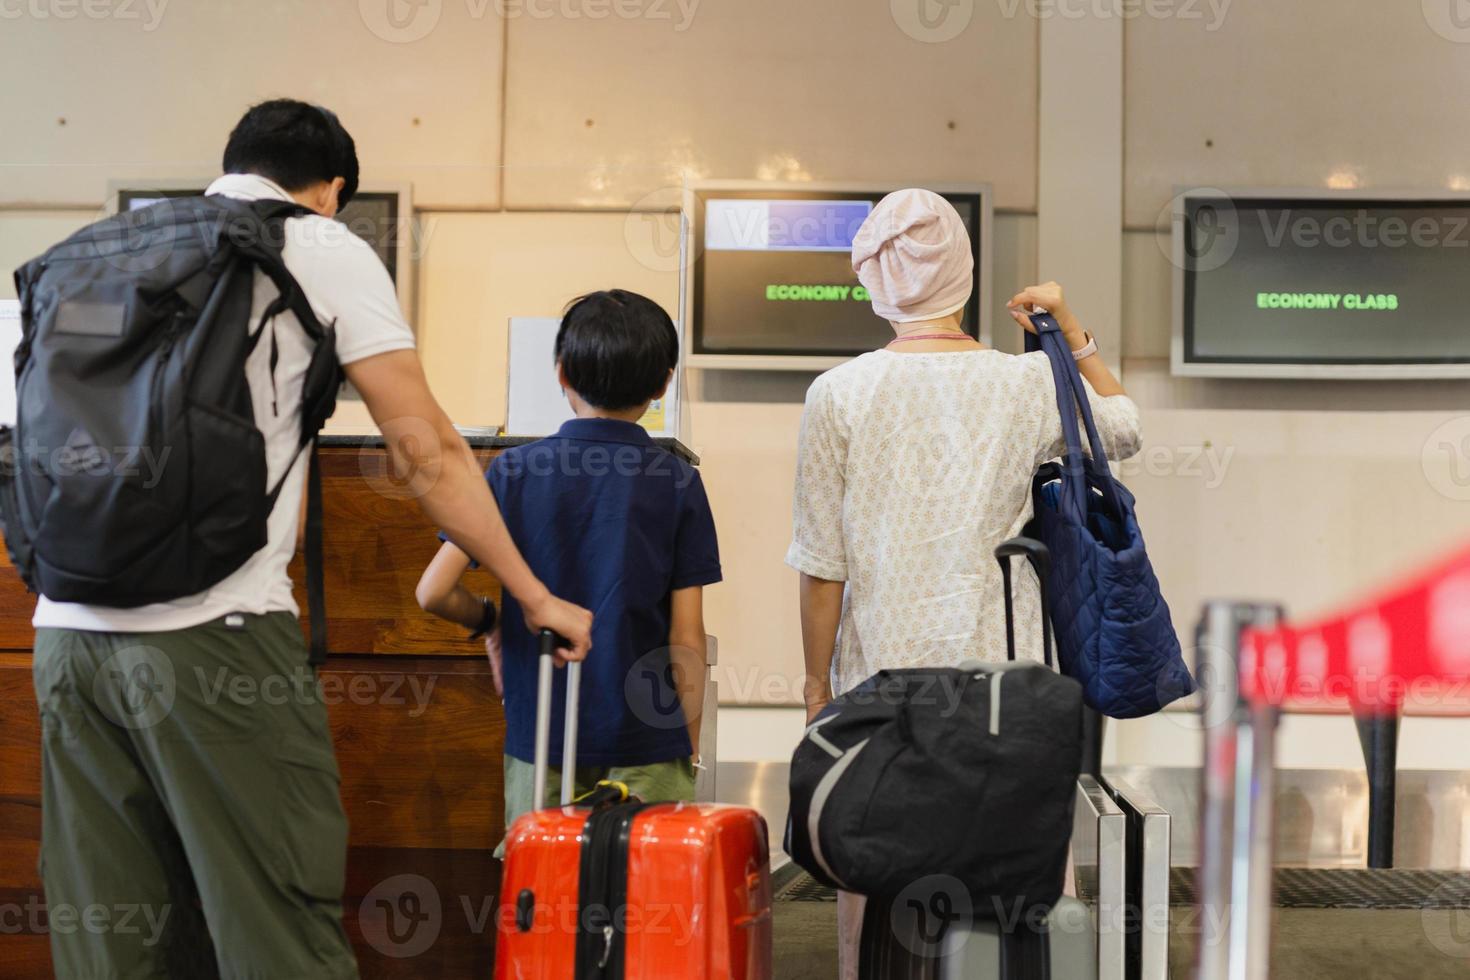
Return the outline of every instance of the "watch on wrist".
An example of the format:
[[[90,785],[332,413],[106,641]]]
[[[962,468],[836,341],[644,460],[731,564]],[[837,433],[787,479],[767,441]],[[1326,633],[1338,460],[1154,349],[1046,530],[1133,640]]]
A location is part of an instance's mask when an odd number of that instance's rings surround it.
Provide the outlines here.
[[[494,629],[498,616],[496,608],[492,601],[487,597],[481,597],[482,609],[482,615],[479,623],[468,639],[472,641],[480,639]]]
[[[1098,345],[1094,337],[1089,333],[1083,332],[1088,341],[1083,347],[1073,350],[1072,355],[1075,361],[1080,361],[1098,353]]]

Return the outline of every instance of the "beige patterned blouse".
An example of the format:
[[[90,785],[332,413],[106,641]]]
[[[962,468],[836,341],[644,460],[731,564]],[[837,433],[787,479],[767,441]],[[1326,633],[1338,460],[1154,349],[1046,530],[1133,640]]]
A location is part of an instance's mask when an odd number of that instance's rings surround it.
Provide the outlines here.
[[[1063,443],[1050,366],[1044,354],[1011,355],[992,350],[917,353],[869,352],[819,376],[808,390],[801,430],[794,505],[794,532],[786,563],[810,576],[847,583],[833,666],[833,692],[840,694],[883,668],[957,665],[969,659],[1002,660],[1006,657],[1002,580],[992,551],[1000,542],[1019,533],[1032,514],[1031,479],[1040,464],[1062,453]],[[1128,396],[1099,397],[1087,387],[1094,415],[1110,458],[1126,459],[1139,450],[1139,410]],[[1017,561],[1018,656],[1041,660],[1040,604],[1035,577]]]

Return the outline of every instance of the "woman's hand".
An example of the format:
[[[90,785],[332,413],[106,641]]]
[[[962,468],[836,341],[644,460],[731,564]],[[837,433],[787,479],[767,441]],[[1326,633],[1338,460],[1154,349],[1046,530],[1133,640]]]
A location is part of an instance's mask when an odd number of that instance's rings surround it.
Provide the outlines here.
[[[809,726],[821,711],[827,707],[831,700],[832,696],[830,685],[825,677],[807,676],[804,686],[804,699],[806,707],[806,722]]]
[[[1008,312],[1027,332],[1036,333],[1027,313],[1031,306],[1038,306],[1049,312],[1058,322],[1068,346],[1075,352],[1083,350],[1092,341],[1066,303],[1061,285],[1053,281],[1028,287],[1013,297],[1007,304]],[[1077,362],[1079,371],[1097,395],[1105,397],[1126,394],[1123,387],[1112,374],[1100,356],[1088,356]]]
[[[1028,314],[1031,307],[1039,307],[1049,312],[1057,321],[1070,346],[1075,350],[1080,349],[1087,344],[1088,338],[1066,301],[1062,287],[1053,281],[1031,286],[1014,295],[1006,305],[1011,315],[1027,332],[1036,333]]]
[[[827,707],[830,702],[830,698],[821,698],[813,700],[808,700],[806,707],[806,723],[809,725],[814,721],[818,714]]]

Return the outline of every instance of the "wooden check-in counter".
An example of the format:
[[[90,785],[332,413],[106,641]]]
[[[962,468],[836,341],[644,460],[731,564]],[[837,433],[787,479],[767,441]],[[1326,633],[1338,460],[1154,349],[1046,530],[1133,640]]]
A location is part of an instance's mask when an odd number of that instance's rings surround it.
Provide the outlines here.
[[[390,468],[379,437],[324,436],[320,455],[324,490],[324,547],[330,660],[320,673],[342,775],[342,796],[351,826],[344,918],[365,977],[452,977],[486,975],[493,955],[495,889],[500,871],[491,854],[503,835],[502,762],[504,718],[480,644],[467,642],[463,630],[428,616],[417,607],[413,587],[438,546],[436,532]],[[0,558],[0,913],[0,977],[52,977],[41,906],[43,894],[36,866],[40,833],[40,734],[30,670],[33,600],[6,559]],[[521,438],[469,437],[482,465]],[[485,571],[471,571],[470,588],[498,598],[499,586]],[[300,557],[292,567],[299,605],[306,610]],[[690,462],[698,462],[683,445],[661,441]]]

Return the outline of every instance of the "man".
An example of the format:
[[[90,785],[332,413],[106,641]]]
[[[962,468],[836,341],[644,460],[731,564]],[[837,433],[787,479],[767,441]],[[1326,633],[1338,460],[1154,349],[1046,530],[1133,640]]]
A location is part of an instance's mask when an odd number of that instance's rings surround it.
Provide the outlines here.
[[[43,724],[42,872],[50,909],[132,909],[137,928],[51,930],[54,969],[63,977],[195,977],[212,965],[184,962],[183,921],[202,909],[222,977],[319,980],[358,976],[341,920],[347,829],[326,713],[313,682],[285,697],[234,699],[223,690],[280,690],[282,678],[310,677],[287,567],[295,549],[308,456],[293,463],[300,431],[302,379],[314,345],[288,311],[259,326],[268,332],[245,364],[257,425],[265,437],[269,486],[289,474],[268,523],[268,543],[228,577],[200,595],[131,609],[38,600],[34,678]],[[563,655],[579,660],[590,645],[591,613],[554,598],[531,572],[509,537],[471,452],[429,391],[387,272],[368,245],[331,220],[358,187],[356,146],[332,113],[305,103],[279,99],[250,108],[228,139],[222,176],[207,192],[247,200],[294,200],[316,214],[286,220],[283,258],[321,323],[335,323],[338,360],[383,432],[391,457],[429,518],[499,578],[525,611],[530,628],[553,628],[572,642]],[[255,330],[278,290],[257,270],[249,328]]]

